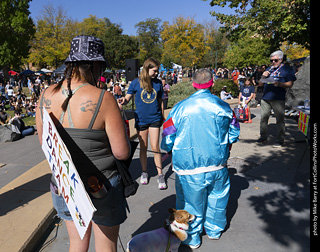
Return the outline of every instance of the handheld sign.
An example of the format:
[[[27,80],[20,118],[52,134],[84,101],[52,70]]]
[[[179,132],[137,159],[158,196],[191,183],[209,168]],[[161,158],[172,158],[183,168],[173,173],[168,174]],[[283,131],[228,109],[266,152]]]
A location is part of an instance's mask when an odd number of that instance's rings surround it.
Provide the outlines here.
[[[59,191],[63,197],[82,240],[96,210],[88,195],[72,160],[69,152],[61,138],[50,116],[43,106],[43,124],[42,145],[42,149],[47,159],[59,190]]]

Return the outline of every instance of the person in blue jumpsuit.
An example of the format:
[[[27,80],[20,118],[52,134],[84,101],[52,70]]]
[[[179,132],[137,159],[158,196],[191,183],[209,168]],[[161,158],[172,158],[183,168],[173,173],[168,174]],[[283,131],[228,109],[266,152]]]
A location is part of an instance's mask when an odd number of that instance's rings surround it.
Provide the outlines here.
[[[231,144],[237,142],[240,132],[240,127],[233,112],[228,103],[224,102],[218,97],[211,94],[210,89],[214,85],[212,73],[206,69],[200,69],[194,74],[193,81],[193,86],[197,91],[189,97],[175,105],[170,112],[163,126],[161,148],[168,152],[172,152],[172,165],[176,175],[176,209],[183,209],[196,216],[195,220],[190,226],[188,233],[188,238],[183,243],[192,248],[198,248],[201,244],[200,235],[204,228],[207,234],[210,239],[219,239],[226,225],[226,209],[229,197],[230,183],[227,166]]]

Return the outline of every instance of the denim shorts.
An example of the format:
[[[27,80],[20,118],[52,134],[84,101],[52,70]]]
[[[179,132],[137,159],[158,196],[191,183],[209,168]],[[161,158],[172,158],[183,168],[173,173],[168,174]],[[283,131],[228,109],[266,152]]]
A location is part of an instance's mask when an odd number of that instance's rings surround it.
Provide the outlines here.
[[[118,175],[114,175],[111,179],[107,180],[104,184],[108,191],[107,195],[105,197],[98,199],[94,198],[88,193],[94,205],[97,210],[94,214],[92,220],[95,223],[99,225],[110,226],[114,226],[119,225],[125,221],[127,217],[126,210],[127,206],[127,202],[123,192],[123,187],[121,181],[121,177]],[[72,221],[72,217],[64,200],[62,196],[55,193],[51,187],[51,192],[53,204],[58,216],[62,219]]]

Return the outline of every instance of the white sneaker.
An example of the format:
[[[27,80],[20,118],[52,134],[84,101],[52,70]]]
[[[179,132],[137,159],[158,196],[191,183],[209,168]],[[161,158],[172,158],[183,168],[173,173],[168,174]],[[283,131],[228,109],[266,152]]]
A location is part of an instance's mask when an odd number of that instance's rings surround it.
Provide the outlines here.
[[[198,249],[201,245],[201,243],[197,245],[188,245],[184,244],[187,246],[192,249]]]
[[[148,183],[148,173],[144,172],[142,172],[140,179],[140,184],[145,185],[149,184]]]
[[[219,240],[221,238],[219,237],[210,237],[208,234],[208,238],[211,240]]]
[[[159,175],[157,180],[158,184],[158,188],[161,190],[163,190],[167,189],[167,187],[164,177],[164,175],[160,174],[162,175]]]

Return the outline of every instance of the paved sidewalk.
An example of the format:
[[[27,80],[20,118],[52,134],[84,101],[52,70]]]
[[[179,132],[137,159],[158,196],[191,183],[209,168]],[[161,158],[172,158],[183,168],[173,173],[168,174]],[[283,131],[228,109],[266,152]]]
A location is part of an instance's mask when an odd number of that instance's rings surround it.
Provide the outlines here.
[[[206,235],[202,237],[202,246],[196,251],[214,251],[267,252],[271,251],[284,252],[302,252],[310,250],[309,240],[310,236],[310,177],[310,150],[307,145],[302,134],[298,131],[297,122],[291,119],[286,119],[286,137],[285,146],[281,148],[274,148],[275,138],[275,118],[271,117],[269,121],[271,135],[267,144],[261,146],[254,143],[259,137],[260,108],[252,108],[253,124],[241,124],[241,130],[240,141],[233,145],[228,165],[231,181],[231,193],[227,214],[228,222],[226,230],[218,241],[209,240]],[[148,153],[148,169],[151,176],[149,185],[145,186],[140,185],[137,195],[127,198],[131,210],[126,221],[120,228],[120,239],[118,251],[122,251],[121,242],[125,248],[127,242],[136,234],[161,227],[168,216],[167,208],[175,206],[175,176],[171,168],[170,158],[163,163],[165,176],[168,182],[169,189],[163,191],[157,190],[156,171],[154,166],[152,153]],[[41,251],[50,252],[67,251],[69,246],[67,233],[64,222],[59,227],[57,236],[54,241],[50,241],[56,234],[55,229],[47,239],[48,246],[44,246]],[[2,220],[20,207],[17,206],[0,215],[0,243],[2,241],[3,233],[14,236],[18,231],[2,225]],[[134,179],[140,179],[139,145],[130,168]],[[35,200],[41,200],[41,204],[52,206],[51,200],[42,200],[39,195]],[[0,244],[0,251],[19,251],[10,249],[9,245],[5,246]],[[179,252],[192,251],[184,246],[180,246]],[[92,239],[89,251],[94,251],[94,239]],[[3,191],[0,191],[0,200],[3,196]],[[40,232],[36,238],[40,239]],[[22,221],[21,228],[25,226]],[[23,205],[29,205],[25,201]]]

